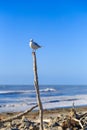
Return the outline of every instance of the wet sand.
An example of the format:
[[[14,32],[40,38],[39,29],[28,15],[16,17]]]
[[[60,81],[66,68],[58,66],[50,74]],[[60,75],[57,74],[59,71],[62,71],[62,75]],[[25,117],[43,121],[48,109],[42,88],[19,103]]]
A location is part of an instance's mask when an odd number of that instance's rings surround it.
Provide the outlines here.
[[[60,114],[68,114],[71,110],[73,108],[57,108],[59,109],[45,110],[44,110],[43,114],[43,118],[46,118],[44,119],[52,117],[57,117],[59,113]],[[35,120],[39,118],[39,111],[33,111],[35,110],[32,111],[29,113],[25,115],[29,120]],[[0,113],[0,120],[5,119],[9,117],[15,116],[16,115],[20,113],[18,112],[10,112],[12,113],[8,112],[6,113]],[[79,107],[75,107],[76,111],[79,112],[83,112],[83,113],[87,112],[87,106],[83,106]]]

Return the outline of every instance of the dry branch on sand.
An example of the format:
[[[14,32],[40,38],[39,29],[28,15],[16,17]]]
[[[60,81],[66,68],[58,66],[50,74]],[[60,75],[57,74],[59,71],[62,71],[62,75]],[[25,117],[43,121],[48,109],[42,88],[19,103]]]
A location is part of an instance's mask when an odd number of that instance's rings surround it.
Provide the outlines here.
[[[21,117],[30,112],[37,107],[39,106],[37,105],[36,105],[31,108],[27,110],[22,113],[19,113],[19,114],[9,118],[5,119],[4,119],[0,121],[1,123],[10,122],[15,119],[17,119]]]
[[[44,119],[43,120],[44,124],[43,126],[44,130],[61,130],[59,129],[64,130],[83,130],[81,129],[87,130],[87,112],[83,113],[84,112],[79,112],[75,111],[78,109],[72,108],[70,112],[70,108],[68,112],[63,111],[62,113],[59,113],[59,111],[56,111],[55,115],[53,115],[52,111],[49,116],[48,112],[49,113],[49,111],[46,111],[46,113],[45,112],[43,113],[47,115],[44,115]],[[4,119],[0,121],[0,130],[5,130],[5,129],[7,130],[9,126],[10,129],[14,129],[16,128],[17,130],[21,130],[21,129],[25,130],[25,126],[27,129],[28,130],[40,130],[40,119],[39,121],[36,117],[35,119],[37,120],[30,120],[28,116],[28,119],[26,115],[26,118],[24,115],[28,113],[29,112],[30,112],[35,108],[38,106],[35,106],[30,109],[26,111],[15,116],[11,117],[7,119]],[[35,115],[33,116],[37,116],[37,112],[35,113],[34,113]],[[39,113],[38,114],[39,116]],[[22,116],[24,117],[21,117]]]

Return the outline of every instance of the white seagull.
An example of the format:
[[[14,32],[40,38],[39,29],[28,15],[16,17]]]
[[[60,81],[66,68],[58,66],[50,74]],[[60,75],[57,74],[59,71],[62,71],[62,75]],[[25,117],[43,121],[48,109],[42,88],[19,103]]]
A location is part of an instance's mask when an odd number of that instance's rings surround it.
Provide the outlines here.
[[[32,48],[34,50],[39,49],[37,48],[41,48],[41,46],[37,44],[37,43],[32,40],[34,39],[30,39],[30,45],[29,43],[31,49]]]

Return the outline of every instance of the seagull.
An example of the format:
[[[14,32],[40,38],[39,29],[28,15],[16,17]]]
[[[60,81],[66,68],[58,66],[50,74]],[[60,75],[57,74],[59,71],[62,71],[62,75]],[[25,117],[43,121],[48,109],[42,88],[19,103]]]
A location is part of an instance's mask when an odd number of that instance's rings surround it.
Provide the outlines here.
[[[41,46],[37,44],[37,43],[32,40],[34,39],[30,39],[30,45],[29,43],[31,49],[32,48],[35,52],[36,49],[41,48]]]

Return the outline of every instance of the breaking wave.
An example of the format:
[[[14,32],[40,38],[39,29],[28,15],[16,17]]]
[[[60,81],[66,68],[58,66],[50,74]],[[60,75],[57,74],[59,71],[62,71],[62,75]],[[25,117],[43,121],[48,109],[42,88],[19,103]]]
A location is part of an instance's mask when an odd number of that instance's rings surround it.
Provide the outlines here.
[[[8,91],[9,90],[5,91],[0,91],[0,95],[3,94],[21,94],[26,93],[24,94],[29,93],[35,93],[35,90],[16,90],[18,91],[14,90]],[[55,92],[57,90],[53,88],[47,88],[45,89],[41,89],[40,92]]]

